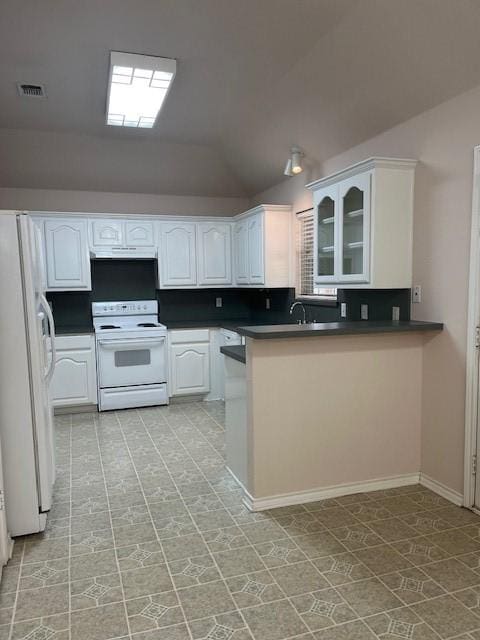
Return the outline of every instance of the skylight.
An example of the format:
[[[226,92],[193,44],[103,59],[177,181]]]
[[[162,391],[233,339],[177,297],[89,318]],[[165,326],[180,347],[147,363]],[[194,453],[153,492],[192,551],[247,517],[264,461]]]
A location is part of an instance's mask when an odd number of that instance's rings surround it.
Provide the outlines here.
[[[172,59],[117,52],[110,52],[110,65],[106,125],[123,126],[137,128],[152,128],[171,85],[176,72],[176,61]]]

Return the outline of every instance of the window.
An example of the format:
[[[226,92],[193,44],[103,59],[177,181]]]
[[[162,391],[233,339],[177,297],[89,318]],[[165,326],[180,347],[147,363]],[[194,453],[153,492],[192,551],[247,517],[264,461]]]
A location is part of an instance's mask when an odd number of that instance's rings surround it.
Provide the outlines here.
[[[297,214],[298,232],[298,261],[297,259],[298,269],[297,297],[302,298],[309,298],[321,300],[337,301],[337,289],[330,287],[322,287],[314,285],[314,266],[313,262],[314,252],[314,219],[313,208]]]

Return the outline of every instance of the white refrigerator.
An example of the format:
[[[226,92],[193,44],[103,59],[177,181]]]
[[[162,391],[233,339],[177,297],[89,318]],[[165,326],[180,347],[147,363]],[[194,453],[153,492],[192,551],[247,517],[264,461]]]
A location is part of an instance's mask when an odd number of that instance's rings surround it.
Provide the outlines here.
[[[38,235],[39,231],[27,214],[0,211],[0,298],[1,302],[0,323],[0,440],[2,452],[6,523],[10,536],[16,536],[39,532],[45,528],[48,511],[51,507],[53,485],[55,478],[53,415],[49,394],[49,385],[55,364],[55,339],[53,318],[44,294],[42,244]],[[0,524],[0,548],[2,536]]]

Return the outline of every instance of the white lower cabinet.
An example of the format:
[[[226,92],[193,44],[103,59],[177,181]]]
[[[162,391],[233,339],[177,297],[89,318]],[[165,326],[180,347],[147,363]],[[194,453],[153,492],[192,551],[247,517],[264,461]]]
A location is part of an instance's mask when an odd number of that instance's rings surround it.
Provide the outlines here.
[[[56,336],[56,362],[54,374],[50,386],[50,395],[54,407],[61,407],[97,404],[97,391],[96,370],[95,343],[93,335],[71,335],[67,336]]]
[[[169,397],[198,394],[207,394],[210,390],[210,338],[208,329],[197,329],[193,330],[169,330]]]

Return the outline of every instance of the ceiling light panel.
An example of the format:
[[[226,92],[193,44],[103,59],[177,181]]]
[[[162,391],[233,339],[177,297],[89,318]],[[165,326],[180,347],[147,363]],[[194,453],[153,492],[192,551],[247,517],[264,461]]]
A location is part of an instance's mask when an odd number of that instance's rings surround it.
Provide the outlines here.
[[[106,124],[113,126],[123,126],[137,128],[152,128],[169,90],[176,73],[176,61],[172,59],[117,52],[111,52],[108,91]]]

